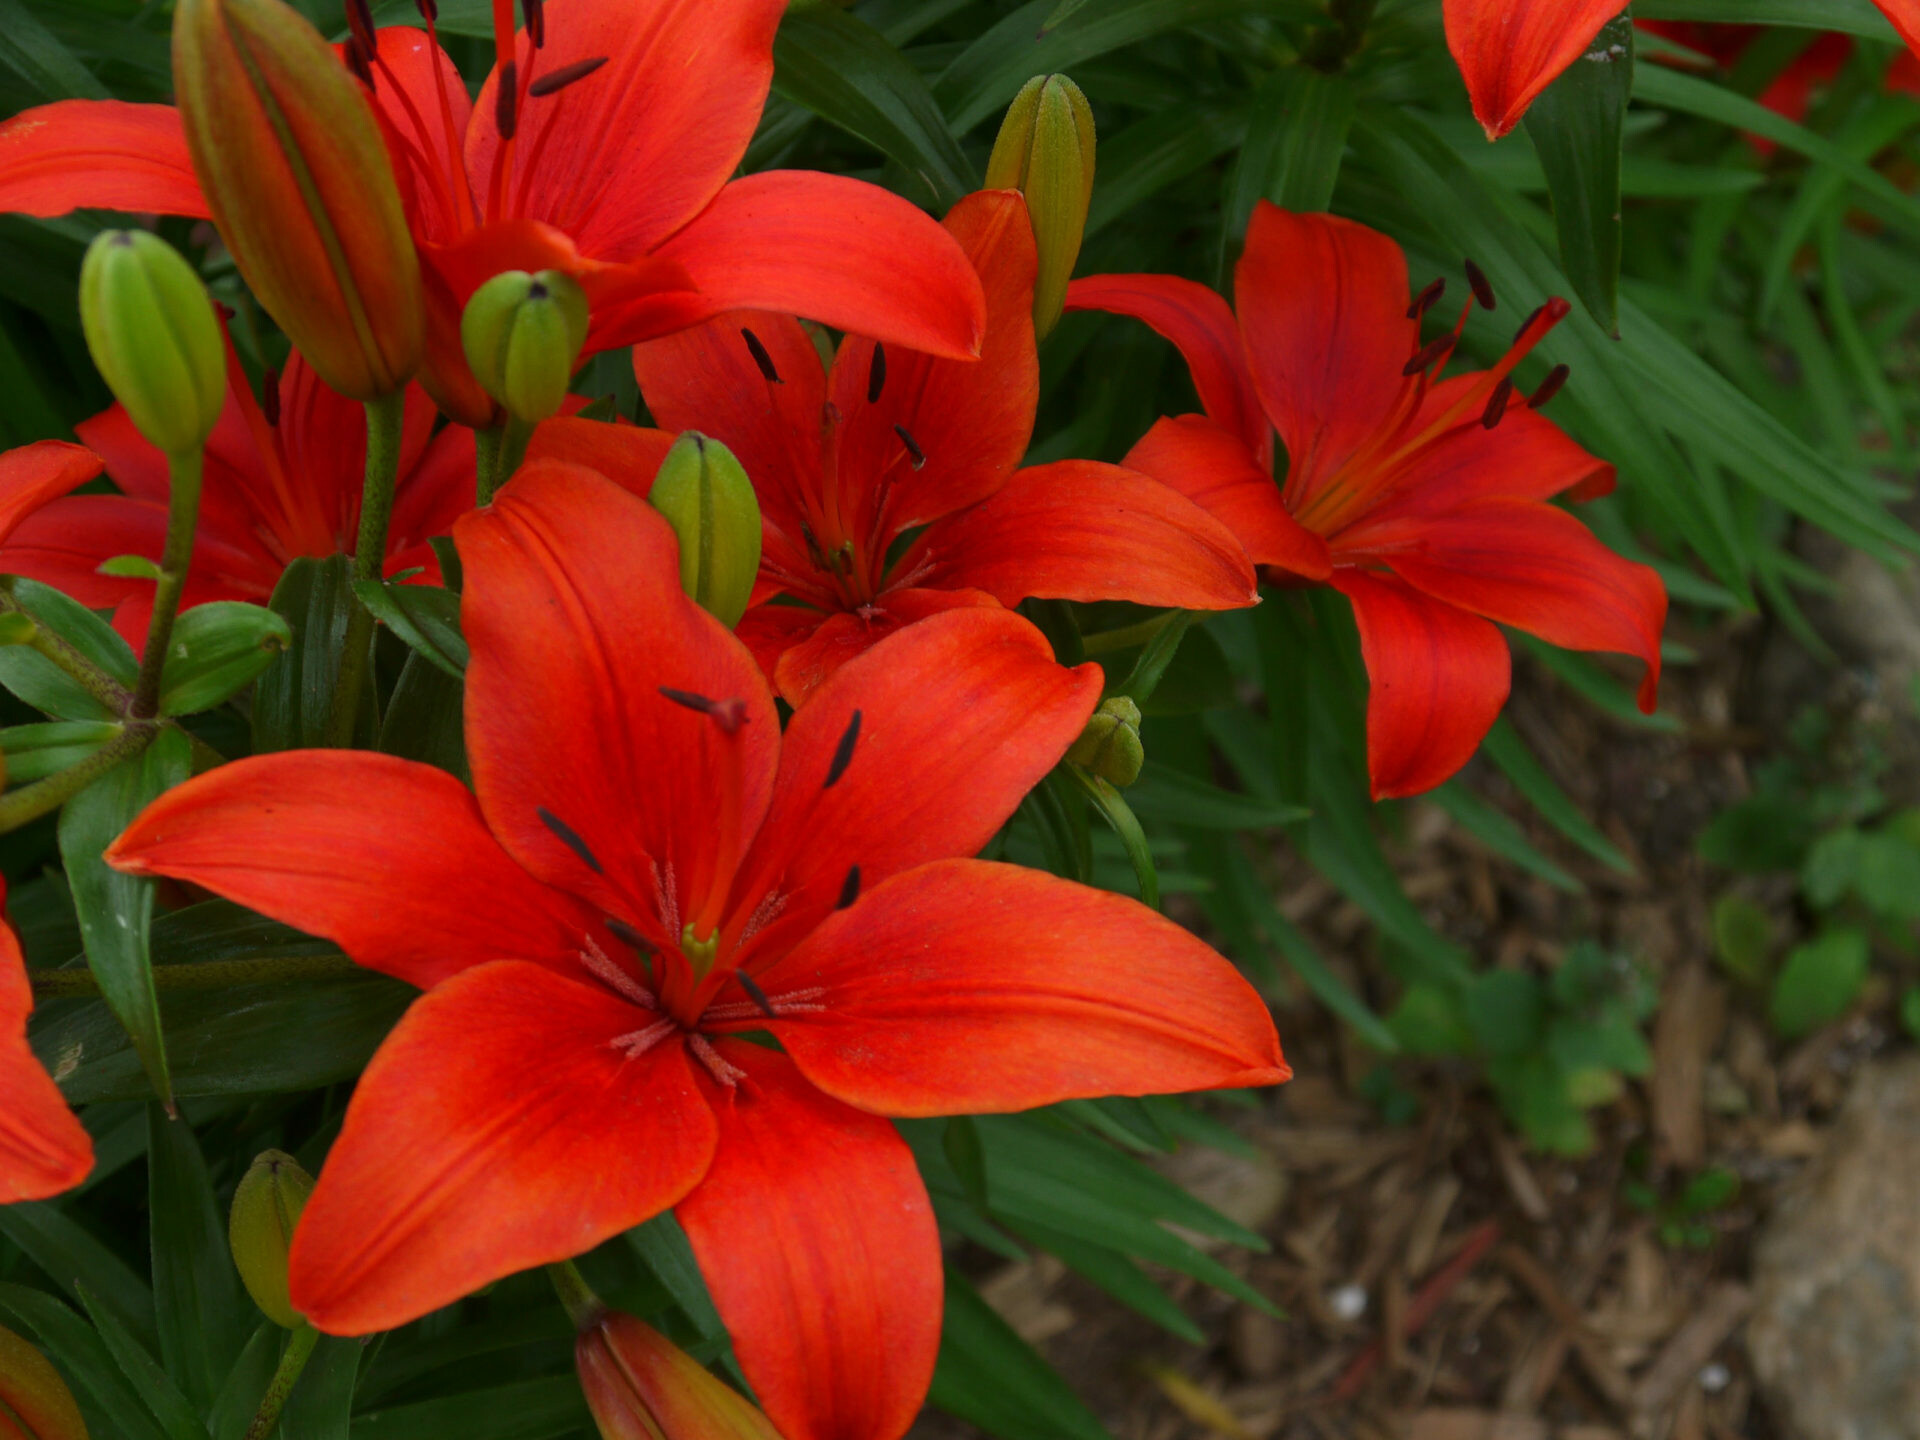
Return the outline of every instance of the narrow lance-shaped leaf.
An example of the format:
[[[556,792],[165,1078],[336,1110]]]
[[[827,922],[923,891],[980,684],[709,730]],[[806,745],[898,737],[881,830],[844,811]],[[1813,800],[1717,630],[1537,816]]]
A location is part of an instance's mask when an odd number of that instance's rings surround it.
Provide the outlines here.
[[[1540,159],[1552,200],[1562,263],[1573,288],[1596,322],[1611,335],[1618,335],[1617,295],[1621,256],[1620,174],[1622,150],[1622,124],[1633,85],[1633,25],[1630,13],[1624,13],[1603,27],[1588,50],[1533,102],[1524,122]]]
[[[254,1310],[242,1291],[229,1251],[226,1229],[216,1204],[205,1162],[190,1126],[152,1105],[148,1125],[149,1203],[153,1270],[163,1363],[169,1376],[204,1414],[211,1407],[240,1351]]]
[[[66,804],[59,821],[59,843],[88,959],[107,1004],[130,1035],[155,1092],[171,1107],[171,1083],[148,947],[154,883],[110,869],[101,857],[105,848],[148,803],[169,788],[184,781],[190,773],[189,743],[184,733],[170,729],[161,733],[144,752],[122,763]]]
[[[1338,177],[1355,109],[1354,90],[1349,80],[1297,63],[1273,72],[1256,90],[1246,143],[1228,179],[1223,199],[1219,280],[1223,287],[1237,258],[1255,202],[1263,197],[1290,211],[1322,211],[1329,205]]]
[[[317,746],[324,741],[331,695],[337,680],[349,616],[356,602],[350,588],[349,561],[339,554],[322,560],[298,557],[286,569],[271,598],[271,609],[290,623],[293,642],[255,687],[252,715],[253,745],[256,753]],[[363,725],[370,731],[374,699],[371,686],[363,688]]]

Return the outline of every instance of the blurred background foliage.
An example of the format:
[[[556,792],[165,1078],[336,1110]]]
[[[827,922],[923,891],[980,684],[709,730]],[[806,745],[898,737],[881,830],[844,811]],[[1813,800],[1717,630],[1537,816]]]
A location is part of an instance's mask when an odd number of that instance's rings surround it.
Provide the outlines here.
[[[1726,65],[1619,22],[1611,66],[1575,68],[1514,135],[1490,145],[1472,119],[1432,0],[857,0],[849,6],[795,1],[779,34],[775,88],[746,168],[807,167],[864,175],[939,212],[978,184],[1001,111],[1030,75],[1067,71],[1091,99],[1099,125],[1098,176],[1079,273],[1161,270],[1225,288],[1254,201],[1351,215],[1401,241],[1417,285],[1477,261],[1504,304],[1469,324],[1464,348],[1490,363],[1514,320],[1554,293],[1578,303],[1516,377],[1524,390],[1561,362],[1573,373],[1553,417],[1621,472],[1619,492],[1582,512],[1609,545],[1659,568],[1682,632],[1759,609],[1825,655],[1802,606],[1827,583],[1791,543],[1808,528],[1882,560],[1920,551],[1920,537],[1893,513],[1913,461],[1920,103],[1887,83],[1900,48],[1869,0],[1640,0],[1635,19],[1765,25]],[[1142,703],[1147,769],[1119,807],[1056,776],[996,841],[997,852],[1130,893],[1151,885],[1277,996],[1311,995],[1317,1019],[1381,1062],[1372,1096],[1390,1118],[1418,1112],[1393,1057],[1454,1056],[1484,1081],[1527,1142],[1573,1154],[1592,1143],[1588,1114],[1646,1071],[1655,986],[1637,958],[1576,937],[1551,974],[1500,965],[1437,930],[1387,858],[1405,808],[1366,800],[1361,677],[1350,619],[1326,592],[1286,592],[1249,611],[1128,637],[1148,615],[1120,606],[1032,606],[1065,661],[1093,658]],[[191,1129],[155,1108],[133,1043],[97,1001],[49,1000],[34,1040],[94,1132],[101,1162],[83,1190],[56,1203],[0,1207],[0,1321],[35,1337],[74,1380],[97,1436],[238,1440],[275,1349],[227,1268],[219,1216],[254,1153],[278,1145],[318,1171],[356,1072],[407,1001],[404,986],[369,974],[247,992],[172,992],[163,1007],[174,1088]],[[1193,1198],[1147,1162],[1187,1141],[1243,1146],[1223,1099],[1083,1102],[1029,1115],[904,1124],[955,1248],[935,1404],[1008,1440],[1100,1440],[1104,1426],[975,1291],[981,1259],[1045,1250],[1176,1336],[1198,1338],[1194,1322],[1142,1266],[1185,1275],[1266,1306],[1209,1247],[1266,1241]],[[1881,793],[1871,761],[1832,770],[1813,712],[1746,798],[1707,827],[1700,852],[1727,871],[1796,876],[1800,935],[1731,889],[1712,916],[1718,960],[1789,1037],[1841,1014],[1877,963],[1910,954],[1920,898],[1920,822]],[[541,1277],[526,1275],[369,1345],[328,1340],[282,1424],[286,1437],[532,1439],[586,1434],[565,1319]],[[80,253],[105,216],[0,220],[0,443],[62,435],[108,402],[78,334]],[[0,111],[69,97],[168,98],[168,5],[137,0],[0,0]],[[1048,340],[1034,459],[1120,457],[1157,416],[1197,408],[1183,364],[1142,325],[1072,314]],[[1635,865],[1505,721],[1473,770],[1432,797],[1456,827],[1558,892],[1582,889],[1567,857],[1623,873]],[[670,1216],[588,1257],[595,1288],[726,1368],[726,1339]],[[0,840],[16,919],[34,965],[63,965],[81,949],[50,820]],[[327,947],[218,903],[157,919],[154,963],[326,952]],[[1276,902],[1278,855],[1300,857],[1370,922],[1350,963],[1334,964]],[[1515,638],[1566,698],[1623,725],[1675,730],[1671,715],[1641,716],[1612,665]],[[236,339],[256,370],[284,354],[203,226],[161,225],[240,314]],[[406,652],[388,637],[387,703],[413,705],[434,736],[410,751],[459,769],[457,694],[393,691]],[[1852,42],[1801,118],[1761,104],[1772,82],[1835,32]],[[484,0],[443,0],[439,31],[475,88],[491,62]],[[1725,1190],[1710,1171],[1679,1194],[1629,1194],[1683,1245]],[[590,363],[575,388],[641,414],[625,355]],[[249,744],[246,716],[228,709],[194,723],[229,755]],[[335,0],[299,0],[323,31],[345,31]],[[1496,806],[1473,777],[1490,775],[1524,806]],[[34,737],[4,732],[18,778]],[[1665,661],[1682,674],[1695,654],[1670,638]],[[415,22],[398,1],[375,8],[380,23]],[[9,726],[39,716],[8,701]]]

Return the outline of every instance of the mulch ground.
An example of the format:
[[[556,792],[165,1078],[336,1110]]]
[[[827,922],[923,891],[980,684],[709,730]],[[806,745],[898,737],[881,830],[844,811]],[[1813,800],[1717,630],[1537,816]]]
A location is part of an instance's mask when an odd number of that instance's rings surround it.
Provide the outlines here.
[[[1586,883],[1585,894],[1565,895],[1492,855],[1432,806],[1414,807],[1392,854],[1409,891],[1439,929],[1489,963],[1550,971],[1573,940],[1589,936],[1633,956],[1660,979],[1653,1074],[1595,1115],[1596,1150],[1577,1162],[1527,1152],[1467,1065],[1399,1062],[1396,1075],[1421,1104],[1412,1123],[1389,1125],[1359,1087],[1378,1063],[1303,995],[1278,997],[1280,1030],[1297,1077],[1258,1112],[1229,1112],[1260,1153],[1255,1160],[1191,1151],[1172,1163],[1196,1192],[1271,1238],[1271,1253],[1220,1252],[1285,1314],[1277,1320],[1181,1277],[1160,1276],[1209,1336],[1204,1347],[1174,1339],[1045,1258],[982,1274],[987,1295],[1066,1375],[1121,1440],[1401,1440],[1767,1440],[1775,1435],[1738,1345],[1751,1241],[1781,1183],[1815,1155],[1853,1067],[1898,1039],[1890,983],[1878,982],[1842,1020],[1790,1046],[1772,1036],[1757,998],[1730,984],[1713,960],[1709,916],[1714,897],[1732,881],[1696,858],[1692,839],[1711,815],[1742,794],[1796,706],[1815,698],[1855,725],[1885,720],[1854,674],[1806,665],[1759,620],[1679,636],[1700,651],[1699,664],[1672,670],[1662,698],[1683,729],[1661,735],[1611,722],[1531,663],[1519,663],[1510,715],[1545,764],[1638,866],[1631,879],[1592,863],[1541,824],[1488,766],[1470,772],[1477,789],[1520,821],[1545,852]],[[1298,860],[1279,852],[1273,859],[1282,906],[1383,1010],[1392,999],[1361,914]],[[1740,1191],[1680,1244],[1626,1194],[1630,1177],[1668,1195],[1710,1165],[1737,1173]],[[1790,930],[1797,925],[1791,880],[1740,883]],[[930,1416],[919,1440],[965,1430]]]

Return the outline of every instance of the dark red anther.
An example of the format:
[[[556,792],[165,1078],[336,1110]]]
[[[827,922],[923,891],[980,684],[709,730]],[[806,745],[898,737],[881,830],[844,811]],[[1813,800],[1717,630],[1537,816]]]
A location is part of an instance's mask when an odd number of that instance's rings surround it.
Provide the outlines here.
[[[1489,396],[1482,418],[1482,425],[1491,431],[1500,423],[1514,390],[1511,380],[1504,377]]]
[[[509,58],[501,64],[498,71],[495,104],[495,118],[496,128],[501,140],[508,141],[514,138],[517,124],[517,62]]]
[[[582,60],[547,72],[535,78],[528,86],[529,97],[545,97],[557,92],[595,72],[607,62],[608,57],[602,56]]]
[[[545,38],[543,0],[521,0],[526,20],[526,28],[536,50],[543,47]]]
[[[1407,312],[1407,319],[1418,321],[1443,297],[1446,287],[1445,277],[1436,277],[1418,293]]]
[[[278,427],[281,412],[280,395],[280,373],[275,367],[267,367],[263,376],[262,411],[264,418],[269,427]]]
[[[861,728],[863,712],[855,708],[832,757],[826,777],[823,783],[823,789],[830,789],[840,780],[851,763]]]
[[[651,948],[647,940],[635,927],[616,917],[608,916],[605,921],[606,929],[620,942],[638,951],[647,951]]]
[[[870,363],[867,392],[867,399],[870,404],[877,403],[884,389],[887,372],[886,356],[883,345],[876,342]]]
[[[544,807],[536,807],[536,815],[545,826],[585,864],[596,874],[604,874],[603,868],[583,838],[552,812]]]
[[[777,1013],[763,989],[748,975],[742,971],[735,971],[734,976],[756,1007],[768,1018],[775,1018]]]
[[[658,693],[672,702],[708,716],[729,736],[736,734],[747,722],[747,709],[745,700],[737,697],[717,700],[692,692],[661,686]]]
[[[1526,335],[1528,331],[1547,309],[1547,304],[1544,303],[1540,306],[1535,308],[1526,318],[1515,334],[1513,343],[1518,344]]]
[[[1553,367],[1538,387],[1528,398],[1528,407],[1538,410],[1548,403],[1558,394],[1565,384],[1570,374],[1570,367],[1564,362]]]
[[[860,868],[857,864],[850,867],[845,879],[835,909],[846,909],[858,899],[861,888],[861,873]]]
[[[1447,333],[1424,346],[1403,366],[1402,377],[1411,377],[1427,370],[1450,353],[1456,341],[1456,336]]]
[[[752,359],[766,381],[771,384],[779,384],[783,382],[766,347],[756,334],[750,329],[742,327],[741,334]]]
[[[897,423],[892,427],[909,454],[913,470],[917,471],[925,465],[927,457],[914,438],[903,425]]]
[[[1492,311],[1497,308],[1495,294],[1488,278],[1476,263],[1469,258],[1464,260],[1464,268],[1467,279],[1477,301],[1485,310]]]
[[[345,65],[354,76],[370,89],[374,87],[374,78],[371,61],[359,35],[351,33],[344,47],[343,58]]]
[[[369,54],[377,54],[377,45],[371,8],[368,0],[345,0],[345,12],[351,35],[360,40]]]

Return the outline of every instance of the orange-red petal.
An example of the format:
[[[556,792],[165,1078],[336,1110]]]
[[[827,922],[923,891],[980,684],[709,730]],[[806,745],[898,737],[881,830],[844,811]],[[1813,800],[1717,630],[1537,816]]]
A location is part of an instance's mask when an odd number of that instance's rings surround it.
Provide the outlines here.
[[[1505,135],[1519,122],[1534,99],[1589,48],[1602,26],[1625,8],[1620,0],[1444,0],[1443,12],[1448,46],[1464,78],[1474,113],[1491,141]]]
[[[51,218],[81,207],[208,218],[210,212],[189,158],[179,112],[171,106],[73,98],[30,109],[0,125],[0,209]]]
[[[453,776],[427,765],[368,752],[315,750],[256,756],[221,766],[168,792],[149,806],[105,852],[109,863],[127,872],[188,880],[290,925],[333,940],[356,961],[426,988],[478,963],[507,958],[571,966],[594,915],[529,877],[488,832],[472,794]]]
[[[968,589],[905,588],[888,591],[873,604],[858,610],[810,611],[813,624],[769,615],[757,620],[749,640],[765,665],[772,654],[771,673],[778,693],[791,705],[799,707],[842,666],[907,626],[954,609],[998,607],[999,602],[984,591]]]
[[[1254,574],[1243,546],[1220,521],[1175,489],[1134,471],[1093,461],[1067,460],[1017,471],[1005,486],[981,502],[928,526],[907,562],[924,554],[930,567],[920,584],[978,588],[1011,606],[1031,596],[1082,601],[1123,600],[1154,607],[1218,610],[1252,606],[1258,599]]]
[[[835,1101],[808,1084],[785,1056],[742,1042],[721,1040],[715,1047],[721,1059],[745,1073],[730,1091],[702,1082],[717,1115],[720,1138],[707,1178],[676,1208],[741,1364],[768,1416],[787,1440],[897,1440],[910,1426],[927,1391],[939,1345],[944,1284],[937,1227],[911,1152],[888,1122]]]
[[[85,446],[57,440],[43,440],[0,453],[0,544],[28,516],[99,474],[104,464],[103,458]]]
[[[7,1097],[0,1109],[0,1204],[49,1198],[82,1182],[93,1167],[93,1152],[90,1138],[27,1043],[27,1022],[34,1003],[19,942],[10,925],[0,919],[0,1091]]]
[[[707,1170],[717,1136],[712,1112],[695,1087],[682,1042],[669,1040],[632,1059],[615,1042],[658,1019],[595,984],[569,979],[541,967],[508,960],[467,970],[416,1001],[363,1073],[295,1236],[290,1258],[290,1294],[295,1308],[328,1334],[360,1335],[405,1324],[509,1273],[572,1257],[676,1204]]]
[[[821,1011],[765,1023],[809,1080],[840,1100],[877,1113],[906,1116],[1007,1112],[1083,1096],[1153,1094],[1277,1083],[1289,1076],[1266,1004],[1232,965],[1178,925],[1134,900],[1015,866],[957,858],[898,873],[826,922],[762,980],[771,991],[821,989]]]
[[[654,428],[558,416],[537,426],[528,447],[526,461],[555,460],[586,467],[612,480],[626,490],[644,499],[650,492],[656,473],[676,435]]]

